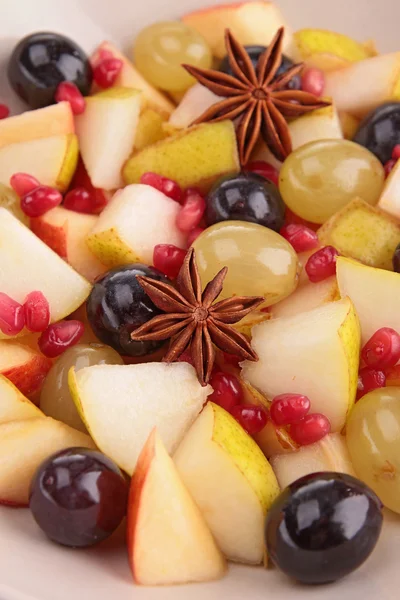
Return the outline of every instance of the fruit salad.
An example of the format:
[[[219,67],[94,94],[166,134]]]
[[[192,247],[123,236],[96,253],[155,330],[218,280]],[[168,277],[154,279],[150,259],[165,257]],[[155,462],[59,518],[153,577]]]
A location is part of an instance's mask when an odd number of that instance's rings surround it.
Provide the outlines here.
[[[0,103],[0,498],[1,510],[28,509],[49,542],[77,549],[97,545],[122,527],[134,584],[154,586],[211,581],[226,576],[231,561],[261,568],[277,567],[291,579],[307,584],[327,584],[350,574],[367,560],[379,540],[386,508],[400,515],[400,316],[394,299],[400,295],[400,51],[381,55],[371,41],[356,40],[337,32],[307,28],[293,32],[275,3],[258,1],[217,6],[184,15],[179,21],[155,22],[138,33],[128,54],[102,39],[89,57],[77,41],[55,32],[33,31],[17,43],[8,59],[7,80],[27,111],[14,115],[12,106]]]

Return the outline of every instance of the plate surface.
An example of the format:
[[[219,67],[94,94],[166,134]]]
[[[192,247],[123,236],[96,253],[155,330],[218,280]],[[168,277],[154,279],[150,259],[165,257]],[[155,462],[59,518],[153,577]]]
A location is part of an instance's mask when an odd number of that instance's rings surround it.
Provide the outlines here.
[[[123,545],[123,531],[118,532],[109,540],[95,549],[87,550],[68,550],[49,543],[37,528],[28,511],[0,508],[0,600],[132,600],[188,600],[242,600],[247,597],[253,600],[311,600],[315,599],[332,600],[394,600],[399,598],[400,574],[397,562],[400,549],[400,518],[390,514],[386,516],[384,530],[377,549],[364,566],[351,576],[333,585],[322,587],[304,587],[293,584],[275,570],[266,571],[262,569],[232,566],[227,577],[217,583],[167,588],[141,588],[133,585]],[[145,25],[156,20],[176,18],[184,12],[207,5],[218,4],[217,0],[160,0],[38,0],[0,0],[0,102],[10,102],[15,111],[22,109],[10,92],[4,74],[8,53],[18,39],[23,35],[38,29],[59,31],[72,37],[88,51],[105,38],[114,40],[128,52],[135,34]],[[396,0],[335,0],[331,2],[316,0],[277,0],[292,28],[309,27],[329,28],[364,39],[375,38],[381,51],[400,50],[399,26],[400,20],[400,2]]]

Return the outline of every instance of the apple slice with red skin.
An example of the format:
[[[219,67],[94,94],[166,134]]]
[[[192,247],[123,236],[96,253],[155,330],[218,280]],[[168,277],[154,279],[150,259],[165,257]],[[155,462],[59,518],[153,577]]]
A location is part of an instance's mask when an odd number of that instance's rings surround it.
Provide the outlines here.
[[[39,350],[35,350],[30,347],[11,340],[8,341],[0,340],[0,374],[10,380],[23,395],[30,396],[40,389],[45,377],[52,366],[52,361],[48,358],[42,355]]]

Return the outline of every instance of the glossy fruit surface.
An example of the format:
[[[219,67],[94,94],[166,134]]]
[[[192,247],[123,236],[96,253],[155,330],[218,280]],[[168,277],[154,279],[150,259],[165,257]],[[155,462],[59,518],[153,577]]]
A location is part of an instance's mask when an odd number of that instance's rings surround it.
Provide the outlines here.
[[[26,298],[23,306],[24,310],[26,328],[32,332],[42,332],[48,327],[50,320],[50,307],[48,301],[42,292],[38,291],[32,291]]]
[[[0,331],[6,335],[10,336],[14,336],[21,332],[25,325],[25,320],[24,309],[22,305],[3,292],[0,292]]]
[[[140,179],[140,183],[150,186],[160,191],[172,199],[178,202],[182,202],[183,196],[183,192],[181,188],[177,182],[152,172],[147,172],[142,175]]]
[[[308,68],[302,73],[301,78],[301,89],[306,92],[314,95],[318,97],[322,96],[325,88],[325,76],[324,72],[319,69],[315,68]]]
[[[189,233],[194,229],[199,226],[207,207],[205,199],[199,190],[194,189],[190,189],[185,192],[182,203],[182,207],[179,212],[176,218],[176,224],[179,230],[185,233]]]
[[[317,283],[326,279],[336,273],[336,261],[339,254],[335,248],[331,246],[325,246],[317,251],[309,257],[305,266],[305,270],[311,283]]]
[[[54,358],[59,356],[71,347],[79,342],[84,332],[84,325],[80,320],[64,320],[51,324],[41,335],[38,341],[38,345],[42,353],[49,358]]]
[[[91,293],[87,301],[87,313],[90,324],[96,336],[103,342],[113,348],[122,355],[131,356],[143,356],[151,353],[161,347],[164,342],[139,342],[131,340],[130,333],[135,329],[155,316],[161,313],[151,301],[136,279],[137,275],[147,276],[160,281],[168,282],[167,278],[161,273],[155,269],[141,264],[136,263],[113,269],[95,282]]]
[[[122,69],[123,65],[123,61],[117,58],[110,57],[102,60],[94,67],[93,72],[93,78],[96,84],[103,89],[106,89],[112,86],[116,81]]]
[[[226,298],[233,295],[264,296],[268,305],[272,305],[292,293],[297,284],[298,276],[298,263],[297,256],[291,245],[278,234],[270,229],[260,225],[243,221],[224,221],[207,228],[195,241],[193,245],[196,252],[196,258],[203,285],[212,279],[223,266],[227,266],[228,270],[220,298]]]
[[[10,184],[11,188],[15,191],[17,195],[21,198],[28,193],[32,191],[41,185],[37,178],[27,173],[20,172],[12,175],[10,179]]]
[[[291,437],[298,445],[303,446],[315,443],[319,441],[328,434],[330,433],[331,427],[330,423],[326,416],[318,413],[313,413],[307,415],[300,421],[291,425],[289,430]]]
[[[175,279],[177,277],[186,255],[186,250],[177,247],[171,244],[159,244],[154,247],[153,256],[153,264],[156,269],[171,279]]]
[[[357,393],[356,398],[357,400],[361,398],[368,393],[376,389],[385,387],[386,383],[386,376],[384,371],[367,367],[363,367],[359,372],[357,386]]]
[[[393,103],[385,103],[369,114],[361,123],[353,139],[353,141],[364,146],[377,156],[382,163],[386,163],[392,156],[393,148],[400,143],[400,101]]]
[[[384,369],[396,365],[400,358],[400,335],[394,330],[392,328],[384,327],[375,332],[362,349],[361,356],[367,366],[378,369]]]
[[[280,172],[279,189],[285,203],[294,213],[303,218],[314,223],[323,223],[357,196],[372,205],[376,204],[383,188],[385,175],[382,165],[376,157],[364,147],[347,140],[333,139],[315,141],[302,146],[290,154],[284,163]]]
[[[64,101],[69,102],[72,111],[74,115],[82,114],[85,110],[86,106],[86,102],[82,94],[78,88],[73,82],[66,81],[59,84],[56,91],[55,96],[56,102],[62,102]]]
[[[316,232],[304,225],[295,223],[290,223],[285,225],[281,228],[280,233],[293,247],[297,253],[304,252],[314,249],[319,245],[319,240]]]
[[[21,199],[21,209],[28,217],[40,217],[53,208],[61,204],[63,198],[61,193],[56,189],[45,185],[41,185],[25,195]]]
[[[263,177],[269,180],[277,186],[278,186],[279,182],[279,171],[272,165],[265,161],[259,160],[257,161],[253,161],[244,166],[243,169],[244,172],[249,172],[254,173]]]
[[[212,55],[209,47],[202,36],[195,30],[178,21],[172,21],[153,24],[143,29],[136,38],[134,48],[134,61],[136,66],[146,79],[156,87],[168,91],[183,91],[190,87],[194,81],[181,65],[185,63],[202,68],[210,68],[212,63]]]
[[[68,383],[68,372],[74,366],[76,371],[89,366],[107,364],[123,364],[123,360],[117,352],[108,346],[97,344],[77,344],[66,351],[54,364],[47,375],[42,388],[40,399],[40,408],[46,415],[63,422],[72,427],[81,431],[86,432],[86,428],[79,415],[71,396]]]
[[[302,420],[307,414],[309,412],[311,404],[309,398],[301,394],[296,394],[289,393],[276,396],[273,400],[270,407],[270,416],[272,421],[278,426],[295,424]]]
[[[22,39],[13,50],[8,66],[8,77],[11,85],[20,98],[27,102],[31,108],[40,108],[54,103],[56,91],[60,83],[67,81],[74,83],[83,95],[89,95],[92,79],[92,73],[88,59],[83,50],[74,42],[70,39],[57,33],[47,32],[41,32],[29,35]]]
[[[211,189],[207,198],[207,205],[206,220],[208,225],[212,225],[218,222],[229,220],[241,220],[259,224],[278,232],[283,227],[285,208],[278,189],[275,185],[259,175],[252,173],[241,173],[237,175],[231,175],[218,180]]]
[[[29,226],[29,219],[22,210],[20,203],[20,199],[14,190],[0,183],[0,207],[5,208],[8,210],[25,225]]]
[[[210,384],[214,391],[208,398],[208,400],[220,406],[229,412],[231,412],[234,407],[240,403],[243,397],[243,392],[239,380],[234,375],[221,371],[217,371],[211,375]]]
[[[365,484],[350,475],[327,472],[321,472],[302,477],[287,487],[274,502],[267,514],[265,532],[267,551],[275,565],[290,577],[300,582],[308,584],[321,584],[335,581],[347,575],[356,569],[366,560],[373,550],[377,542],[381,531],[383,518],[379,499]]]
[[[126,514],[128,483],[120,469],[107,457],[99,452],[82,448],[72,448],[60,452],[47,459],[38,470],[31,484],[30,501],[29,505],[37,524],[52,541],[71,547],[86,547],[96,544],[110,536],[118,526]]]
[[[254,435],[261,432],[267,424],[268,418],[267,411],[261,406],[256,406],[249,404],[241,404],[233,407],[230,411],[232,415],[249,435]]]
[[[387,507],[400,514],[400,387],[388,387],[374,390],[362,397],[356,404],[351,413],[346,426],[346,438],[353,465],[358,477],[372,488]]]

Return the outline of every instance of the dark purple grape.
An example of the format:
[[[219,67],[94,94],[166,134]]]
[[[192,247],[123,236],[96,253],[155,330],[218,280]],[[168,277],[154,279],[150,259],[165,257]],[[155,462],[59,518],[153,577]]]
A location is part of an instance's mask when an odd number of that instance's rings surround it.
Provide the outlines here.
[[[45,460],[39,468],[32,480],[29,505],[34,518],[39,526],[50,539],[62,545],[73,547],[84,547],[93,545],[109,537],[119,525],[126,514],[128,493],[128,481],[115,463],[100,452],[83,448],[71,448],[57,453]]]
[[[287,487],[273,503],[267,515],[265,532],[268,555],[277,566],[290,577],[307,584],[321,584],[336,581],[358,568],[369,556],[377,543],[381,530],[383,518],[382,511],[382,503],[371,489],[359,480],[349,475],[329,472],[320,472],[303,477]]]
[[[391,158],[393,147],[400,143],[400,102],[388,103],[382,105],[367,115],[361,123],[353,139],[353,141],[365,147],[378,157],[379,160],[384,164]]]
[[[29,35],[22,39],[14,49],[9,60],[8,69],[8,78],[12,87],[19,97],[26,102],[33,109],[44,107],[53,104],[55,100],[55,94],[58,86],[61,82],[68,81],[74,83],[79,89],[83,95],[89,95],[92,81],[92,70],[88,58],[82,49],[70,39],[57,33],[47,32],[41,32]]]
[[[129,335],[132,331],[162,312],[153,303],[139,284],[136,277],[140,275],[149,277],[161,281],[169,282],[168,278],[154,268],[136,263],[113,269],[96,281],[86,304],[88,320],[96,336],[104,343],[111,346],[122,355],[129,356],[142,356],[152,353],[166,343],[152,341],[146,342],[132,341]]]
[[[240,174],[227,176],[217,181],[209,192],[207,199],[206,221],[209,226],[221,221],[230,220],[239,220],[252,222],[265,226],[278,232],[284,224],[285,207],[278,189],[274,184],[263,177],[253,173],[238,173]]]

